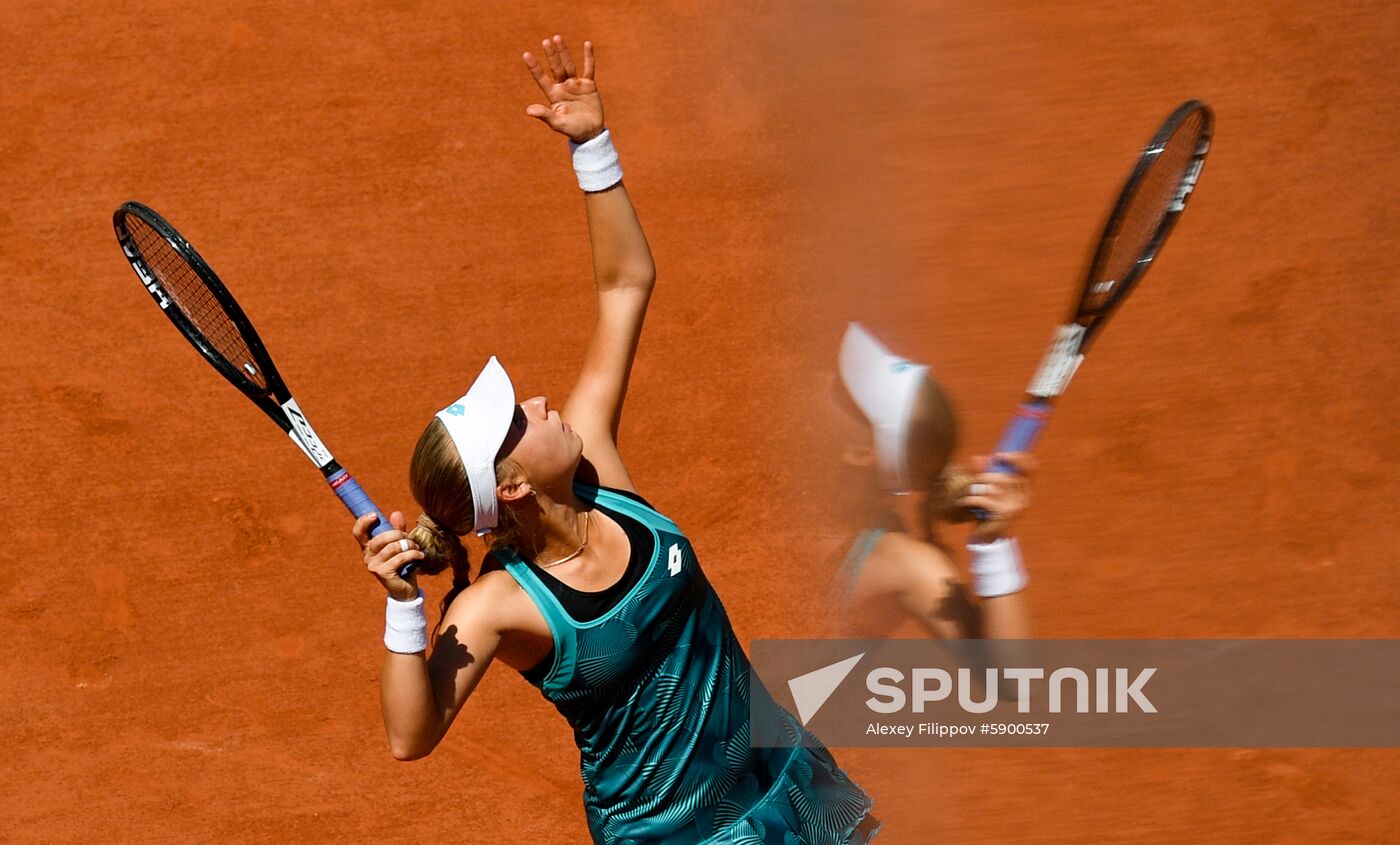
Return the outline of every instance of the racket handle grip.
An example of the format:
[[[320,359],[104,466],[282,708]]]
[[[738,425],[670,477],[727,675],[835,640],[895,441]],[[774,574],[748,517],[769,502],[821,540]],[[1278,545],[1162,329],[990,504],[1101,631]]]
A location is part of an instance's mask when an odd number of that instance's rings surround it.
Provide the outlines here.
[[[1026,452],[1030,451],[1034,445],[1050,416],[1052,407],[1049,402],[1042,400],[1034,400],[1020,404],[1006,427],[996,447],[996,453],[1000,454]],[[1000,473],[1015,472],[1014,467],[994,455],[987,471]]]
[[[1052,410],[1052,404],[1047,401],[1038,399],[1020,404],[1004,431],[996,447],[996,454],[1027,452],[1031,450],[1049,418]],[[997,473],[1016,473],[1015,467],[994,455],[989,463],[988,472]],[[980,521],[988,518],[988,512],[979,508],[973,508],[972,512],[975,518]]]
[[[370,528],[371,538],[393,528],[388,519],[376,506],[354,478],[343,468],[326,478],[327,482],[349,511],[357,518],[373,513],[378,517],[378,521]],[[410,562],[402,567],[399,572],[400,577],[408,577],[417,567],[417,562]]]

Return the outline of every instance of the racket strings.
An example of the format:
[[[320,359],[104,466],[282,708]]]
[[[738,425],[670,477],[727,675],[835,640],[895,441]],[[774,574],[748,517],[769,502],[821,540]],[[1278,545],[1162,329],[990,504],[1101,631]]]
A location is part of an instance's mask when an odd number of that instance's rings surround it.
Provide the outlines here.
[[[1144,174],[1128,206],[1120,216],[1118,228],[1106,252],[1098,275],[1099,281],[1091,289],[1085,303],[1088,308],[1095,309],[1107,304],[1124,281],[1133,275],[1139,264],[1148,263],[1155,257],[1154,243],[1168,214],[1172,209],[1183,182],[1192,169],[1208,118],[1198,110],[1187,117],[1165,143]]]
[[[188,262],[162,235],[143,219],[129,214],[125,217],[126,225],[147,265],[160,281],[171,299],[212,347],[246,378],[265,390],[268,385],[247,344],[233,320],[205,281]]]

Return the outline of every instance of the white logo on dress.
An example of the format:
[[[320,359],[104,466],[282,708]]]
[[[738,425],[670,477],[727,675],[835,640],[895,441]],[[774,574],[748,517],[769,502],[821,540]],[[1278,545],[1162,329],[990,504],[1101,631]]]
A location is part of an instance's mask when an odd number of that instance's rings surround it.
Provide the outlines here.
[[[674,576],[680,572],[682,568],[682,554],[678,544],[673,544],[669,550],[668,570],[671,576]]]

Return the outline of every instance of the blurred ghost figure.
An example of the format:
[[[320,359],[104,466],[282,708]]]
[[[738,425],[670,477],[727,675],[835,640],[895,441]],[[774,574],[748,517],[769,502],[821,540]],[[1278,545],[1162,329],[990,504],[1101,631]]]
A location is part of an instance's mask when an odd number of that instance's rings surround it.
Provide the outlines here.
[[[857,322],[849,324],[840,351],[840,377],[847,391],[873,432],[873,458],[878,470],[882,518],[857,536],[840,569],[835,592],[846,634],[874,638],[888,635],[910,618],[934,636],[945,638],[1019,639],[1029,637],[1029,622],[1022,594],[1028,579],[1013,528],[1030,503],[1028,476],[1034,465],[1028,454],[998,455],[1016,469],[1016,473],[987,473],[988,458],[974,456],[970,473],[950,462],[957,443],[958,424],[952,403],[927,366],[894,355]],[[964,577],[938,530],[941,524],[970,523],[968,576]],[[986,516],[980,521],[972,516],[974,508]]]

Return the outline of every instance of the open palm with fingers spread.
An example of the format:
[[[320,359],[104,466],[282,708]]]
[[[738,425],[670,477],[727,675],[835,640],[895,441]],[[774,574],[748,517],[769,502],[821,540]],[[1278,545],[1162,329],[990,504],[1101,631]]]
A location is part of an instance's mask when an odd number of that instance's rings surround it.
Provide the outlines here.
[[[531,104],[525,113],[538,119],[576,143],[582,143],[598,135],[604,128],[602,101],[594,81],[594,56],[591,41],[583,42],[583,71],[579,72],[563,38],[556,35],[542,42],[545,64],[529,52],[522,54],[524,62],[547,99],[549,104]]]

